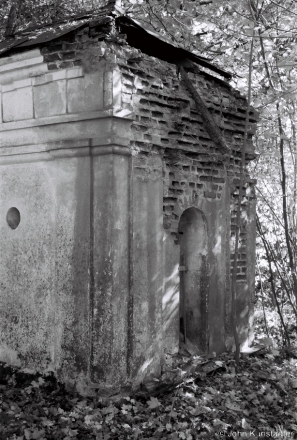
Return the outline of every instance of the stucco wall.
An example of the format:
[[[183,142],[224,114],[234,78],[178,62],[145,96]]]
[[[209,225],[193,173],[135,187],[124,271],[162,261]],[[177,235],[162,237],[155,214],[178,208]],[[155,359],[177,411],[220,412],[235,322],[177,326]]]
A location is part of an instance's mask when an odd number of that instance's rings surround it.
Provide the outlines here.
[[[162,158],[156,154],[144,160],[139,156],[133,156],[133,174],[132,179],[133,183],[132,208],[132,245],[131,250],[132,276],[131,295],[133,299],[133,324],[132,328],[133,348],[133,355],[131,361],[131,376],[140,380],[146,375],[160,373],[161,365],[160,359],[162,352],[162,301],[163,279],[163,238],[164,234],[163,225],[163,192],[162,169]]]
[[[131,156],[128,147],[131,112],[115,116],[120,91],[116,87],[116,75],[113,67],[105,59],[93,72],[86,72],[81,66],[47,73],[47,63],[41,63],[39,50],[34,50],[29,53],[15,55],[6,60],[5,71],[1,76],[2,59],[0,67],[2,117],[1,122],[0,160],[1,246],[0,274],[1,280],[0,300],[1,306],[0,359],[31,369],[53,369],[63,381],[81,386],[92,381],[121,382],[127,375],[127,324],[129,293],[130,187],[129,179]],[[6,219],[7,211],[14,206],[20,213],[20,223],[16,229],[10,229]]]
[[[5,349],[1,350],[1,357],[3,361],[8,356],[14,356],[14,361],[30,368],[52,368],[66,370],[70,377],[78,365],[86,372],[89,347],[88,269],[89,251],[89,183],[88,179],[89,163],[88,158],[74,158],[48,161],[17,163],[1,166],[0,197],[2,210],[1,223],[1,314],[5,315],[1,321],[1,340],[14,352],[5,353]],[[10,229],[6,221],[6,213],[10,207],[16,207],[20,211],[21,219],[19,226],[14,230]]]
[[[93,292],[92,348],[91,371],[91,379],[97,383],[113,385],[124,384],[127,378],[128,344],[128,315],[130,284],[129,260],[130,232],[130,216],[129,212],[130,198],[130,191],[129,176],[131,156],[125,150],[116,154],[104,154],[93,158],[93,204],[92,215],[94,219],[92,228],[94,237],[92,250],[93,256],[92,272],[94,285]]]
[[[1,100],[0,147],[1,256],[0,265],[1,286],[0,359],[31,368],[54,369],[62,380],[72,383],[82,390],[86,383],[91,387],[113,389],[142,381],[161,372],[170,356],[179,350],[180,248],[178,229],[182,213],[189,207],[199,208],[206,220],[209,282],[207,289],[207,351],[219,353],[225,349],[226,339],[230,334],[230,272],[232,264],[232,238],[238,193],[238,178],[246,101],[226,84],[205,74],[190,76],[199,89],[234,153],[229,159],[223,158],[205,131],[199,115],[172,65],[149,57],[129,47],[90,38],[83,30],[72,36],[73,42],[60,42],[14,56],[0,63]],[[253,287],[254,223],[254,183],[246,176],[245,210],[243,210],[238,281],[240,287],[237,310],[242,342],[250,338],[251,302]],[[20,211],[21,223],[12,231],[6,221],[6,213],[13,206]],[[251,111],[248,151],[248,160],[253,154],[251,139],[256,118]],[[72,59],[62,60],[71,53]]]

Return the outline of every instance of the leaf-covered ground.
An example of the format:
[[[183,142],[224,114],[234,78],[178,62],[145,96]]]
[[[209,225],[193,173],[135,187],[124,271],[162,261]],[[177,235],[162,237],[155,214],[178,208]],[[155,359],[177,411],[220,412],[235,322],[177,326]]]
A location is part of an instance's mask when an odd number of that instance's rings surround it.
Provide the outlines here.
[[[236,370],[232,355],[227,354],[211,359],[178,357],[172,369],[164,374],[161,380],[149,383],[134,396],[118,398],[108,403],[99,397],[86,399],[65,391],[64,387],[51,376],[28,375],[0,363],[0,397],[1,401],[0,424],[0,440],[25,440],[35,439],[57,440],[120,439],[193,439],[204,438],[208,439],[225,438],[297,438],[297,359],[285,353],[274,350],[241,357],[240,367]]]

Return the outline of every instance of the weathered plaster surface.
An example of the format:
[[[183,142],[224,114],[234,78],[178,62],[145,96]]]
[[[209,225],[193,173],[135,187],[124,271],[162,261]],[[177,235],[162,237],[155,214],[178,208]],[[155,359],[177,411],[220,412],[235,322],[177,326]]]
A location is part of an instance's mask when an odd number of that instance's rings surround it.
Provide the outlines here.
[[[93,381],[121,382],[127,375],[127,312],[129,281],[129,184],[130,154],[128,149],[130,119],[113,118],[113,79],[105,62],[103,68],[85,75],[82,68],[73,68],[14,81],[2,86],[3,119],[1,126],[0,177],[0,199],[3,212],[1,223],[1,296],[1,359],[33,369],[53,369],[66,382],[79,384]],[[21,222],[15,230],[10,229],[6,221],[6,213],[12,206],[20,210]],[[31,64],[28,55],[19,61],[20,56],[11,59],[12,71],[16,63]],[[107,74],[109,79],[104,87],[103,79]],[[36,50],[32,54],[36,59]]]
[[[93,195],[94,205],[93,215],[94,219],[93,230],[94,236],[93,255],[94,287],[92,332],[93,354],[92,358],[93,380],[110,383],[120,383],[125,380],[127,373],[127,329],[129,286],[129,168],[130,155],[105,154],[94,158],[93,166],[94,180],[94,191]]]
[[[82,391],[88,388],[116,388],[131,383],[136,385],[150,376],[158,375],[179,347],[180,313],[180,252],[179,223],[184,210],[193,207],[201,211],[205,220],[205,239],[208,244],[207,267],[209,278],[207,289],[207,313],[205,317],[206,352],[223,352],[230,334],[230,277],[237,198],[240,155],[243,137],[246,101],[226,85],[204,74],[197,77],[191,74],[233,151],[233,156],[226,162],[206,133],[192,100],[177,77],[175,67],[165,62],[151,58],[130,47],[93,40],[80,30],[72,42],[60,42],[0,60],[1,107],[3,111],[0,122],[0,201],[3,213],[0,220],[1,276],[0,307],[0,359],[26,367],[43,370],[52,369],[64,380]],[[253,183],[247,177],[241,232],[237,309],[242,344],[251,339],[254,245],[254,200]],[[17,229],[11,230],[6,221],[6,213],[12,206],[20,210],[21,220]],[[253,153],[251,139],[255,118],[251,111],[248,155]]]
[[[1,304],[0,308],[1,318],[1,340],[13,350],[18,353],[19,360],[35,366],[39,363],[45,368],[52,360],[53,336],[49,328],[53,328],[54,318],[54,305],[52,301],[55,262],[54,253],[55,221],[55,211],[52,204],[55,197],[50,170],[41,163],[36,166],[25,167],[21,165],[1,169],[0,194],[2,211],[0,244],[1,248]],[[13,206],[17,206],[21,213],[21,223],[17,229],[11,231],[6,222],[6,212]]]
[[[163,193],[162,170],[162,161],[160,155],[154,154],[144,161],[138,156],[133,157],[133,191],[132,216],[133,220],[132,253],[132,283],[131,294],[133,298],[133,340],[132,345],[133,357],[130,361],[132,365],[131,370],[132,376],[136,377],[138,381],[146,375],[159,373],[161,366],[160,360],[162,341],[161,329],[162,315],[163,264]]]

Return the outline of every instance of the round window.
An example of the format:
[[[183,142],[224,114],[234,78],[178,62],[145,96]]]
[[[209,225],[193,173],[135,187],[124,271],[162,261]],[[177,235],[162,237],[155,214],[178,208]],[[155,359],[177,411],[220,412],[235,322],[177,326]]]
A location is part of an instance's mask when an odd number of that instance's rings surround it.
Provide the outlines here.
[[[8,225],[13,230],[17,228],[20,223],[21,218],[20,213],[18,209],[14,207],[13,207],[8,210],[6,218]]]

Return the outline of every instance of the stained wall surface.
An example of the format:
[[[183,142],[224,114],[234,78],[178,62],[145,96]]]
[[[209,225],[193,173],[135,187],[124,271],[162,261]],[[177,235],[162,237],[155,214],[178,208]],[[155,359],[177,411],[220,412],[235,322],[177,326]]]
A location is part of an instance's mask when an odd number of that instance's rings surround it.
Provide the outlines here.
[[[6,59],[4,74],[0,73],[2,105],[0,163],[0,203],[1,207],[0,236],[1,258],[0,263],[1,285],[0,301],[1,327],[0,359],[26,368],[42,370],[54,370],[60,378],[79,387],[93,381],[122,381],[127,375],[127,326],[129,287],[129,221],[131,155],[129,149],[130,111],[122,117],[114,116],[115,103],[117,99],[113,67],[103,61],[95,72],[85,73],[82,67],[73,67],[50,73],[38,49]],[[20,212],[20,224],[14,229],[10,228],[6,216],[11,207]]]
[[[0,128],[0,201],[1,205],[0,234],[1,257],[0,262],[1,289],[0,294],[0,360],[39,370],[53,369],[61,379],[80,390],[102,388],[111,389],[138,384],[162,372],[180,347],[181,280],[180,273],[182,244],[179,227],[182,216],[189,209],[199,210],[204,222],[203,252],[205,273],[205,299],[202,309],[203,323],[196,328],[204,328],[203,345],[198,351],[221,353],[230,343],[230,276],[234,254],[234,220],[236,216],[241,155],[246,105],[245,99],[223,82],[203,72],[199,76],[189,73],[191,80],[196,84],[232,150],[231,158],[224,158],[207,134],[194,103],[176,74],[175,66],[148,56],[126,45],[98,41],[83,30],[70,38],[0,60],[0,73],[2,112]],[[241,228],[239,269],[237,277],[237,314],[242,345],[251,341],[255,222],[254,182],[246,175],[245,192]],[[14,206],[20,213],[20,225],[11,230],[6,219],[7,211]],[[250,112],[247,161],[253,158],[252,136],[257,116]]]

